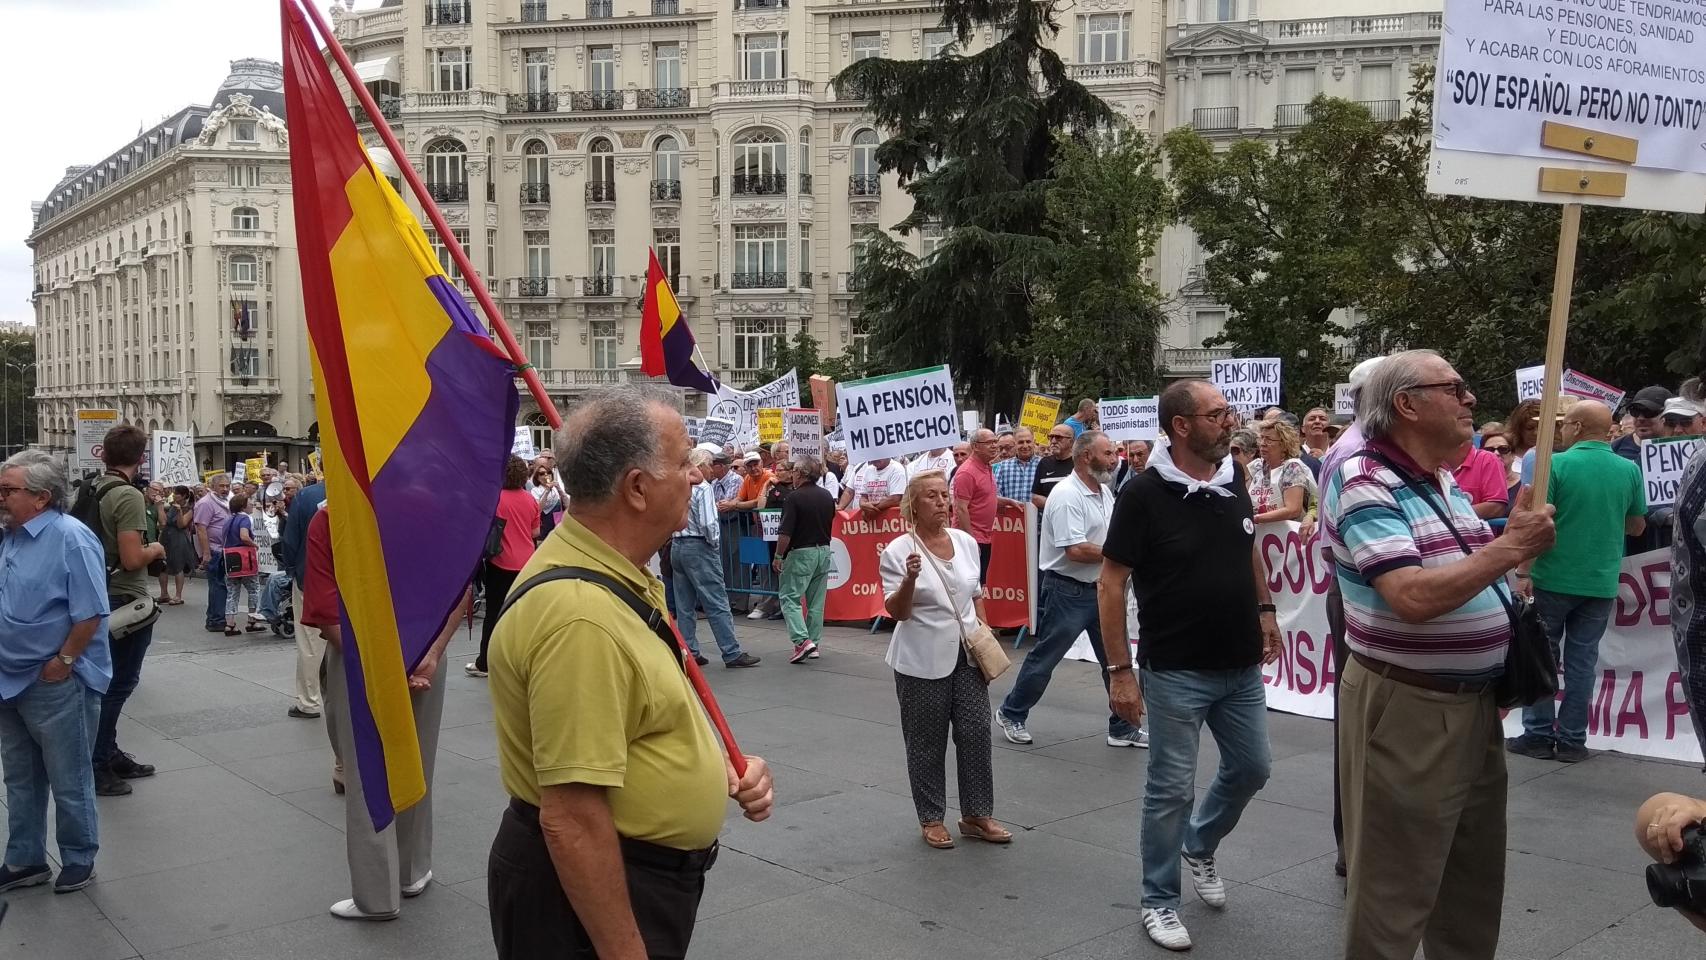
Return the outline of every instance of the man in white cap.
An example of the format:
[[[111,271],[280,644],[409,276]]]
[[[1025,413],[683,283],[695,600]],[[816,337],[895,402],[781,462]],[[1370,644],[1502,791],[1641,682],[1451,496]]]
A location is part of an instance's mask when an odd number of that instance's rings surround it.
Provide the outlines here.
[[[1667,400],[1661,412],[1660,419],[1664,428],[1659,435],[1678,436],[1700,436],[1706,428],[1706,421],[1700,404],[1684,397],[1678,396]]]

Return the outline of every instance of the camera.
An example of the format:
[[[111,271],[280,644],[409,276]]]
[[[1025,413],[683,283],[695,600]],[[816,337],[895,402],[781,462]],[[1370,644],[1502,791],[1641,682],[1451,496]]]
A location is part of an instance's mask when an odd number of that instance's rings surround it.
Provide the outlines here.
[[[1700,914],[1706,914],[1706,838],[1699,823],[1682,830],[1683,847],[1672,864],[1654,863],[1646,868],[1646,881],[1653,903],[1659,907],[1684,909]]]

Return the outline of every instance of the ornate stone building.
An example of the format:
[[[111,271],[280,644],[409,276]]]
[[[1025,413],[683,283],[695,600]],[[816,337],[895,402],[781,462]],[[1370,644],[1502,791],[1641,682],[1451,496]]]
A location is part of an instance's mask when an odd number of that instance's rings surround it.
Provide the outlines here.
[[[34,209],[34,226],[28,241],[34,253],[39,443],[57,453],[71,452],[78,408],[117,408],[123,420],[150,429],[190,431],[195,437],[198,459],[207,469],[262,452],[298,464],[317,442],[310,369],[301,304],[280,65],[267,60],[236,60],[210,106],[187,106],[94,164],[73,166]]]

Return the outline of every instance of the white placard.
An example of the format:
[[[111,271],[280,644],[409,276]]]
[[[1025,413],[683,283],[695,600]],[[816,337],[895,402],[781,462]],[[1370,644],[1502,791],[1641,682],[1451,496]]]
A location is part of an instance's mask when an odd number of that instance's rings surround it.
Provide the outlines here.
[[[838,419],[846,437],[850,462],[861,463],[947,447],[960,441],[951,371],[944,365],[837,385]]]
[[[756,511],[761,522],[762,540],[769,542],[774,542],[778,540],[782,513],[781,509],[764,509]]]
[[[733,439],[741,447],[750,447],[758,444],[758,428],[757,409],[762,408],[787,408],[800,406],[797,371],[791,369],[784,376],[749,391],[739,391],[719,382],[719,389],[706,416],[730,421],[734,424]]]
[[[728,444],[732,438],[735,427],[734,421],[727,419],[713,416],[702,419],[698,440],[700,444],[710,444],[720,449]]]
[[[783,415],[783,438],[788,444],[791,453],[803,453],[821,458],[823,449],[822,415],[816,408],[788,408]]]
[[[77,409],[76,414],[76,449],[74,453],[74,466],[78,473],[89,471],[99,471],[103,469],[102,450],[105,435],[110,429],[118,424],[119,412],[113,409]]]
[[[151,481],[167,487],[182,485],[190,486],[199,482],[199,476],[195,467],[192,437],[188,432],[156,431],[151,435],[150,452]]]
[[[972,410],[966,410],[961,412],[961,422],[963,431],[968,438],[978,429],[981,427],[980,411]]]
[[[533,443],[531,428],[527,426],[517,426],[514,430],[511,454],[527,461],[535,459],[538,455]]]
[[[1659,0],[1445,0],[1436,89],[1434,144],[1441,149],[1543,159],[1559,164],[1575,164],[1581,155],[1541,146],[1542,125],[1546,120],[1635,139],[1639,144],[1635,167],[1706,174],[1706,11],[1693,2]]]
[[[1544,365],[1537,365],[1518,369],[1515,374],[1516,386],[1516,396],[1519,403],[1525,400],[1540,398],[1544,392],[1545,369]]]
[[[1232,407],[1247,410],[1276,405],[1281,402],[1281,360],[1277,358],[1242,358],[1211,361],[1211,383],[1219,389]]]
[[[1699,437],[1652,439],[1640,445],[1642,471],[1648,508],[1674,505],[1679,484],[1686,466],[1699,450],[1701,442]]]
[[[1573,370],[1566,369],[1562,375],[1561,390],[1565,394],[1599,401],[1615,412],[1621,403],[1625,394],[1623,390]]]
[[[699,441],[699,437],[703,426],[703,418],[695,417],[684,417],[684,422],[689,438],[696,443]]]
[[[1159,433],[1158,397],[1141,398],[1119,398],[1098,400],[1098,416],[1101,430],[1113,441],[1122,442],[1133,440],[1154,441]]]
[[[1632,170],[1627,166],[1580,157],[1567,162],[1570,169],[1627,174],[1625,194],[1618,198],[1544,192],[1539,190],[1539,170],[1544,166],[1559,166],[1556,162],[1532,158],[1436,149],[1430,155],[1426,185],[1430,193],[1527,202],[1561,203],[1578,202],[1588,205],[1693,213],[1706,211],[1706,175],[1652,170]]]
[[[1334,416],[1344,416],[1355,417],[1356,413],[1354,400],[1352,396],[1352,385],[1348,383],[1335,384],[1334,401]]]

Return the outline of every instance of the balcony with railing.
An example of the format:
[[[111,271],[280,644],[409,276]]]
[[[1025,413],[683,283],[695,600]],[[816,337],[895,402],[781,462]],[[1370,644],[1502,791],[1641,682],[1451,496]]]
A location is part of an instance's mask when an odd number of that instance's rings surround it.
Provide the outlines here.
[[[787,188],[787,176],[781,173],[770,173],[766,174],[736,174],[731,177],[732,196],[765,196],[786,194]]]
[[[808,290],[812,288],[812,273],[808,270],[799,271],[797,283],[797,288]]]
[[[1380,122],[1393,122],[1399,118],[1401,101],[1394,99],[1386,100],[1365,100],[1357,101],[1369,111],[1373,120]]]
[[[1225,131],[1238,129],[1239,119],[1239,108],[1235,106],[1221,106],[1217,107],[1203,107],[1192,109],[1191,126],[1198,131]]]
[[[382,34],[401,33],[404,27],[404,10],[400,7],[372,8],[350,13],[341,18],[335,25],[337,38],[342,41],[369,38]]]
[[[425,5],[424,23],[428,26],[443,25],[465,25],[471,22],[471,3],[440,0],[434,0]]]
[[[167,256],[177,252],[177,245],[175,240],[169,239],[159,239],[147,242],[145,256],[150,257]]]
[[[586,0],[586,19],[608,19],[613,17],[613,0]]]
[[[530,205],[542,205],[550,203],[551,195],[549,182],[543,181],[539,182],[523,182],[520,186],[520,203],[525,206]]]
[[[374,97],[379,107],[381,116],[387,120],[397,120],[401,118],[402,110],[402,98],[395,96],[378,96]]]
[[[669,15],[671,16],[680,14],[680,5],[679,0],[652,0],[651,7],[651,12],[653,16]]]
[[[1069,78],[1086,83],[1118,83],[1151,78],[1158,81],[1164,76],[1164,66],[1159,62],[1143,60],[1120,61],[1070,64],[1068,68]]]
[[[752,10],[762,10],[785,9],[789,8],[789,0],[734,0],[734,7],[735,11]]]
[[[276,241],[275,231],[255,229],[226,228],[213,230],[213,242],[218,245],[273,245]]]
[[[429,196],[436,202],[467,202],[469,193],[466,181],[456,182],[442,182],[428,181],[426,185]]]
[[[117,258],[118,266],[122,267],[129,266],[137,266],[141,264],[143,256],[141,249],[132,249],[119,253]]]
[[[518,277],[508,279],[506,283],[506,297],[513,299],[559,298],[557,279],[553,277]]]
[[[652,180],[650,187],[650,198],[655,203],[673,203],[677,204],[682,200],[681,181],[671,179],[669,180]]]
[[[879,174],[854,174],[849,176],[849,188],[848,192],[850,197],[875,197],[880,195],[881,180]]]
[[[798,173],[799,194],[808,196],[812,194],[813,176],[809,173]]]
[[[675,88],[653,88],[636,90],[636,105],[641,109],[676,109],[692,107],[692,88],[679,87]]]
[[[1437,35],[1442,28],[1441,13],[1414,12],[1394,15],[1325,17],[1299,20],[1267,20],[1251,30],[1268,39],[1309,43],[1341,41],[1363,41],[1372,36],[1379,37],[1413,35],[1422,36]]]
[[[1280,128],[1293,128],[1300,127],[1308,122],[1307,104],[1279,104],[1276,108],[1276,126]]]
[[[575,278],[573,295],[581,298],[604,297],[621,297],[623,293],[622,277],[593,275]]]
[[[809,98],[812,91],[812,82],[798,78],[760,79],[721,81],[714,85],[715,94],[718,99],[744,100]]]
[[[511,114],[546,113],[556,112],[559,107],[559,94],[548,92],[536,92],[507,95],[506,111]]]
[[[862,290],[863,284],[854,271],[838,273],[837,278],[835,293],[840,294],[855,294]]]
[[[603,204],[614,204],[616,200],[615,181],[590,181],[585,186],[585,200],[588,205]]]
[[[731,275],[731,288],[737,290],[761,289],[765,290],[776,289],[786,289],[788,282],[787,272],[773,271],[771,272],[737,272]]]
[[[642,383],[653,382],[655,378],[648,377],[636,368],[613,367],[609,368],[535,368],[541,382],[547,389],[592,388],[627,383]]]
[[[605,91],[575,91],[570,93],[571,109],[577,111],[617,111],[623,107],[623,91],[607,90]]]
[[[1209,372],[1212,361],[1230,359],[1233,354],[1232,348],[1163,348],[1162,353],[1162,364],[1167,375],[1174,376],[1206,376]]]
[[[485,109],[495,109],[500,105],[499,96],[496,92],[485,90],[457,90],[453,91],[427,91],[405,94],[403,106],[425,111]]]
[[[548,4],[542,0],[525,0],[521,5],[521,22],[542,22],[548,20]]]

